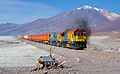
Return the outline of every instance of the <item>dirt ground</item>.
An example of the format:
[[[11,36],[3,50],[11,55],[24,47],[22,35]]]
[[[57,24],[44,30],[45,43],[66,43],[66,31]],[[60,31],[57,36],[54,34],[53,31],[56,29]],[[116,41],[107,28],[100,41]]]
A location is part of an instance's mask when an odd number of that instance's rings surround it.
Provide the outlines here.
[[[0,74],[120,74],[120,53],[118,52],[110,52],[104,51],[108,49],[106,47],[102,48],[105,50],[100,50],[100,48],[104,47],[100,44],[104,44],[100,41],[102,41],[108,38],[107,36],[98,37],[98,36],[91,37],[91,39],[95,40],[89,44],[88,43],[88,48],[84,50],[79,50],[64,48],[59,47],[55,46],[53,46],[41,43],[31,41],[22,39],[15,39],[24,43],[27,45],[33,46],[40,50],[42,50],[48,52],[49,52],[50,47],[52,48],[52,52],[54,55],[53,57],[57,58],[61,58],[62,61],[64,61],[64,65],[68,67],[69,68],[57,69],[49,69],[51,70],[44,69],[46,70],[32,71],[32,72],[30,71],[36,68],[35,64],[34,66],[22,66],[24,65],[11,67],[10,66],[6,67],[0,67]],[[34,59],[29,59],[34,61],[38,61]],[[40,52],[35,50],[36,54],[38,52]],[[106,44],[105,42],[104,45]],[[101,45],[101,47],[99,46]],[[29,50],[28,48],[27,50]],[[2,51],[1,49],[0,51]],[[19,54],[21,54],[20,52]],[[99,48],[99,51],[98,49]]]
[[[41,56],[46,56],[50,53],[49,52],[42,50],[41,50],[38,48],[32,45],[26,43],[17,39],[14,37],[6,36],[8,37],[2,36],[0,38],[0,67],[7,67],[22,66],[35,66],[37,63],[37,59]]]

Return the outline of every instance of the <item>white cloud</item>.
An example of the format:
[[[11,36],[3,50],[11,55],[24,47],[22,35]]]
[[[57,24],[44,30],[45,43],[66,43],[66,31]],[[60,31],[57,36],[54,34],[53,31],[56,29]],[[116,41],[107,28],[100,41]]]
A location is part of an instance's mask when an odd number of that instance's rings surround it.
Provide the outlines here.
[[[0,19],[0,23],[10,22],[17,23],[23,23],[30,22],[34,20],[42,17],[43,18],[50,17],[55,15],[60,12],[52,6],[41,3],[31,2],[26,1],[14,0],[0,0],[0,17],[3,17],[1,18]],[[23,19],[27,17],[32,17],[27,19],[29,20]]]

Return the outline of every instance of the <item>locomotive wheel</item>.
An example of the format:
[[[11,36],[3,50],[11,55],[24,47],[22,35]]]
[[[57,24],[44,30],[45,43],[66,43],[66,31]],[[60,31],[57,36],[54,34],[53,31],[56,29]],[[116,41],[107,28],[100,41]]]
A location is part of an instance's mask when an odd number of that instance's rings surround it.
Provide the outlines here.
[[[66,44],[64,42],[62,45],[63,48],[66,48]]]
[[[54,45],[52,46],[56,46],[56,42],[51,43]]]
[[[85,47],[83,48],[87,48],[87,46],[88,45],[84,44]]]
[[[72,45],[70,43],[69,45],[69,49],[72,49]]]
[[[50,45],[50,41],[48,41],[49,46]]]
[[[57,46],[60,47],[60,43],[57,43]]]
[[[50,44],[53,46],[53,43]]]
[[[62,47],[62,45],[63,44],[59,43],[59,46]]]
[[[84,50],[84,47],[81,47],[78,49],[83,50]]]

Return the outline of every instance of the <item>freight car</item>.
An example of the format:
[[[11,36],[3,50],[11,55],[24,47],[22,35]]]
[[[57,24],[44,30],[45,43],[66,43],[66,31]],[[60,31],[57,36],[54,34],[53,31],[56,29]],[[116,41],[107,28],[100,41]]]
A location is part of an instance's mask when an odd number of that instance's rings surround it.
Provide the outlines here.
[[[87,47],[86,45],[87,41],[87,34],[85,30],[79,29],[69,29],[63,32],[57,33],[53,33],[45,34],[35,35],[21,36],[19,37],[27,39],[41,42],[51,44],[49,45],[64,47],[72,48],[79,49],[83,49]]]

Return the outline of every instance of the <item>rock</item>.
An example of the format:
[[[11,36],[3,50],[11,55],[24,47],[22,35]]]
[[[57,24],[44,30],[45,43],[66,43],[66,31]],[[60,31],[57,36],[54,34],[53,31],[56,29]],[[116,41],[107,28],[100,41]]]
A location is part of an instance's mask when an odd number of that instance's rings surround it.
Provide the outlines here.
[[[91,60],[92,63],[94,63],[94,60]]]
[[[118,48],[118,52],[120,53],[120,48]]]

